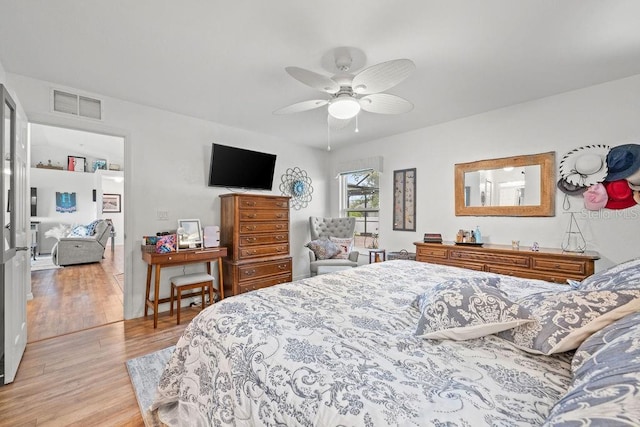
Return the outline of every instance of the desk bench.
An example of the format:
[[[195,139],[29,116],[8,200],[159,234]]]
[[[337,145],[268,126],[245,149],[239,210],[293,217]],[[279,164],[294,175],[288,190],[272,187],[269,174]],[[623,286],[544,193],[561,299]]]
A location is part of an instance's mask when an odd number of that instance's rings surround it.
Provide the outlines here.
[[[157,328],[158,314],[158,304],[170,302],[170,298],[159,298],[160,279],[161,269],[164,267],[173,267],[197,263],[206,263],[207,274],[211,274],[211,262],[218,261],[218,271],[220,295],[220,299],[224,299],[223,282],[222,260],[227,254],[227,247],[217,247],[215,248],[191,249],[160,254],[156,253],[142,252],[142,259],[147,265],[146,291],[145,300],[145,309],[144,316],[147,317],[149,308],[153,310],[154,324],[154,328]],[[154,290],[153,299],[150,299],[150,293],[152,276],[154,276]]]

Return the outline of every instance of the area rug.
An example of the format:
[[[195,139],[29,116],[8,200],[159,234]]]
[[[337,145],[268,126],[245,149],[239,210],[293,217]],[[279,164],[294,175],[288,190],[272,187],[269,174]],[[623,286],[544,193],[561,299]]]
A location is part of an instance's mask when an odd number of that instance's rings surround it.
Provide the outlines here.
[[[137,358],[131,359],[126,362],[127,369],[130,377],[144,422],[146,427],[159,427],[163,425],[159,420],[156,412],[152,413],[149,409],[153,400],[160,377],[175,347],[175,345],[143,356]]]
[[[57,269],[61,268],[53,263],[51,254],[44,255],[38,256],[37,255],[36,260],[31,259],[31,271],[35,271],[53,269]]]

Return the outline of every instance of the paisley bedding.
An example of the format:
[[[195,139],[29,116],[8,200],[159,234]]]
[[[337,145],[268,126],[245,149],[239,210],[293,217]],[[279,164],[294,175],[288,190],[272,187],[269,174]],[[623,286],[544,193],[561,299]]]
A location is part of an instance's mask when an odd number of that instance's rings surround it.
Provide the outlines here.
[[[166,424],[180,426],[212,425],[261,426],[412,426],[541,425],[557,401],[567,392],[571,379],[571,353],[537,355],[525,352],[493,334],[461,341],[426,339],[415,335],[420,315],[416,300],[420,294],[447,280],[498,276],[493,274],[405,260],[394,260],[296,281],[225,299],[200,313],[185,330],[162,376],[152,408]],[[539,281],[500,276],[496,287],[513,300],[544,291],[563,291],[571,287]]]

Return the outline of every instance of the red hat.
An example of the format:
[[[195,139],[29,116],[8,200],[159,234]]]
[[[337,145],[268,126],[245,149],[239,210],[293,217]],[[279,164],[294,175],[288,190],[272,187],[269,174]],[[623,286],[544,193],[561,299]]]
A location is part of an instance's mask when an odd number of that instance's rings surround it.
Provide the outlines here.
[[[625,209],[636,205],[636,202],[633,197],[633,192],[625,179],[618,180],[604,183],[608,196],[608,200],[604,208],[613,209]]]

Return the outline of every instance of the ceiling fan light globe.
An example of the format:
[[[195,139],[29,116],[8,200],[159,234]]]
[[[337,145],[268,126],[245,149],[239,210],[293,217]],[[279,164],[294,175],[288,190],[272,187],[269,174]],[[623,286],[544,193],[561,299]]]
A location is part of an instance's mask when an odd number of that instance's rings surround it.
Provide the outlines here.
[[[350,119],[354,117],[359,113],[361,108],[359,102],[355,98],[349,97],[344,97],[342,98],[338,98],[334,100],[329,104],[328,109],[329,114],[334,117],[338,119]]]

